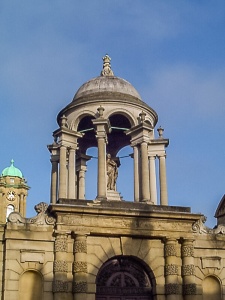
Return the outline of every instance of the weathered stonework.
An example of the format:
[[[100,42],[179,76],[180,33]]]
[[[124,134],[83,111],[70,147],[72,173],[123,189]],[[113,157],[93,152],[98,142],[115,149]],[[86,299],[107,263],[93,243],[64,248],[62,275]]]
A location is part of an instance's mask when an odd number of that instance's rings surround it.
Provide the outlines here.
[[[86,293],[87,291],[87,282],[85,281],[80,281],[78,282],[73,282],[73,293]]]
[[[176,295],[180,294],[180,288],[179,284],[166,284],[165,287],[165,291],[166,295]]]
[[[177,256],[177,253],[175,245],[167,244],[165,246],[165,257],[172,256]]]
[[[74,261],[73,268],[73,272],[77,272],[75,273],[81,272],[85,272],[86,274],[87,270],[87,262],[80,261],[76,261],[75,263]]]
[[[182,276],[184,276],[195,275],[195,266],[193,265],[183,265],[182,268]]]
[[[87,245],[85,241],[75,241],[74,246],[74,253],[87,253]]]
[[[189,245],[183,245],[182,248],[182,257],[194,257],[194,247]]]
[[[165,268],[165,274],[166,276],[171,275],[177,275],[178,273],[178,266],[174,264],[169,264],[171,265],[166,265]]]
[[[68,272],[68,263],[65,261],[54,261],[53,271],[56,272]]]
[[[67,238],[68,237],[61,235],[63,236],[58,236],[56,240],[55,241],[55,252],[66,252],[68,251]]]
[[[53,283],[53,291],[54,293],[61,292],[68,292],[68,282],[63,281],[59,280],[55,280]]]
[[[196,284],[192,283],[194,284],[187,284],[183,285],[183,294],[186,295],[196,295]]]

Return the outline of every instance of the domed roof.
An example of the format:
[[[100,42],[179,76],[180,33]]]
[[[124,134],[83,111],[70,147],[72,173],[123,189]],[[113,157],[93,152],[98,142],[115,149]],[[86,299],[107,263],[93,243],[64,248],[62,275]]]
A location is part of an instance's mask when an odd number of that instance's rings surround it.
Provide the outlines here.
[[[129,106],[136,106],[149,112],[154,120],[153,124],[156,124],[158,117],[156,112],[147,104],[142,100],[140,95],[133,85],[127,81],[114,75],[110,65],[111,58],[106,54],[103,58],[103,68],[101,72],[100,76],[94,78],[84,83],[77,91],[72,101],[64,108],[60,111],[57,117],[57,122],[61,127],[61,119],[64,115],[68,118],[71,112],[73,112],[77,107],[90,105],[97,104],[101,105],[103,101],[105,107],[108,102],[110,106],[113,103],[121,103],[126,104]]]
[[[1,176],[7,176],[18,177],[23,178],[22,172],[17,168],[14,165],[14,161],[12,158],[10,167],[5,168],[2,172]]]
[[[92,97],[96,94],[102,93],[106,92],[109,95],[116,99],[116,95],[125,95],[136,98],[137,102],[139,99],[141,102],[141,97],[135,88],[127,81],[121,78],[114,76],[113,72],[111,69],[110,58],[107,54],[103,59],[103,70],[101,71],[101,75],[88,81],[81,86],[76,93],[72,101],[76,101],[81,98]]]
[[[114,76],[99,76],[97,77],[92,79],[83,84],[78,90],[74,97],[73,101],[75,101],[80,98],[82,97],[90,96],[96,93],[103,92],[113,93],[114,96],[116,93],[129,95],[141,100],[141,98],[139,94],[135,88],[127,81],[121,78]]]

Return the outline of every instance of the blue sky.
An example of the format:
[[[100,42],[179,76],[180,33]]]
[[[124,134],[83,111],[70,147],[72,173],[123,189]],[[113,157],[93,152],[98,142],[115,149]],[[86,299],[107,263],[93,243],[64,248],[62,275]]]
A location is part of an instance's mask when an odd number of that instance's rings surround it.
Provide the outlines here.
[[[225,105],[225,1],[142,0],[138,1],[129,0],[81,0],[52,1],[48,0],[30,1],[3,0],[0,4],[0,55],[1,59],[0,76],[0,129],[1,146],[0,151],[0,170],[8,166],[12,157],[15,161],[15,165],[21,169],[31,188],[29,192],[27,215],[31,216],[35,214],[33,206],[40,201],[49,202],[50,178],[50,157],[46,145],[52,143],[52,132],[57,129],[56,118],[58,112],[70,102],[79,86],[89,79],[99,75],[102,67],[102,56],[108,53],[112,59],[111,64],[115,75],[124,78],[133,84],[147,104],[157,111],[159,118],[157,128],[160,124],[165,130],[164,136],[170,138],[170,144],[167,150],[167,170],[169,201],[170,205],[191,206],[193,212],[201,212],[208,217],[207,226],[214,226],[216,222],[213,216],[219,202],[225,192],[225,134],[224,127]],[[130,197],[130,185],[128,181],[123,192],[126,199]],[[130,172],[127,181],[132,179]]]

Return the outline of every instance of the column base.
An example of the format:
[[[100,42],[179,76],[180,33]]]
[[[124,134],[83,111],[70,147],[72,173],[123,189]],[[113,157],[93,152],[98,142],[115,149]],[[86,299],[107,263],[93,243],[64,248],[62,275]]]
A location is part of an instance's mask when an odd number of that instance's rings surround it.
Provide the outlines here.
[[[144,203],[151,205],[155,205],[155,203],[149,199],[144,199],[139,202]]]
[[[107,199],[107,197],[103,196],[97,196],[95,200],[94,199],[94,201],[98,200],[96,201],[106,201]]]
[[[118,192],[113,190],[107,190],[107,201],[122,201],[122,198]]]

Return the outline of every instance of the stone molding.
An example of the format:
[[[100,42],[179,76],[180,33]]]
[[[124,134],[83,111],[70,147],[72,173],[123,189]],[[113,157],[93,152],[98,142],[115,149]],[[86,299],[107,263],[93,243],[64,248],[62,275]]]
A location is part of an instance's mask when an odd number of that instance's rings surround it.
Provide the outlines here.
[[[184,284],[183,287],[183,294],[186,295],[196,295],[196,289],[197,291],[196,286],[196,284],[192,283],[190,284]]]
[[[73,268],[73,272],[75,273],[82,272],[87,273],[87,262],[81,261],[76,261],[75,263],[74,261]]]
[[[212,268],[221,269],[222,265],[222,258],[218,256],[212,256],[210,257],[200,257],[201,261],[201,264],[203,269],[206,268]]]
[[[167,264],[165,267],[165,274],[166,276],[171,275],[177,275],[178,273],[178,266],[175,264]]]
[[[77,282],[73,282],[73,293],[86,293],[87,291],[87,282],[85,281],[75,281]]]
[[[188,265],[183,265],[182,268],[182,276],[186,276],[195,275],[195,266],[192,264]]]
[[[158,221],[154,220],[154,223],[151,219],[145,218],[138,220],[134,218],[128,217],[130,218],[115,218],[102,216],[101,220],[96,216],[89,216],[88,218],[81,216],[64,215],[59,217],[58,222],[65,225],[72,227],[72,230],[76,232],[82,231],[84,226],[89,233],[92,229],[97,227],[102,227],[102,224],[107,224],[107,226],[116,229],[125,229],[123,228],[142,230],[160,230],[164,231],[168,230],[168,223],[164,221]],[[189,230],[189,225],[178,221],[170,224],[171,231],[178,230],[182,228],[185,233]],[[97,206],[101,204],[100,200],[95,200],[87,204],[87,206]],[[115,201],[116,203],[120,201]]]
[[[45,253],[44,251],[32,250],[22,250],[21,248],[20,253],[20,261],[21,263],[28,262],[40,262],[38,263],[42,264],[44,263]]]
[[[68,292],[68,282],[66,281],[58,280],[54,280],[53,285],[53,291],[54,293],[61,292]]]
[[[60,261],[54,261],[54,263],[53,268],[54,272],[68,272],[68,265],[67,261],[62,260]]]

